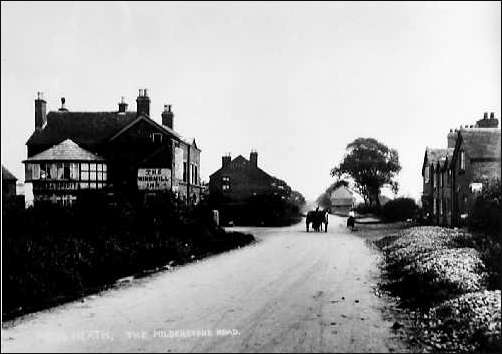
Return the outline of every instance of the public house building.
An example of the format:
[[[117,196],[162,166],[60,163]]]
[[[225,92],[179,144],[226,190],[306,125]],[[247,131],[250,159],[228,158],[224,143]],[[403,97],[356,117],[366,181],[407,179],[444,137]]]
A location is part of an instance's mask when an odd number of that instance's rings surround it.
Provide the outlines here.
[[[61,98],[61,107],[56,111],[47,112],[46,102],[40,92],[35,102],[35,130],[27,141],[27,159],[23,162],[25,166],[25,181],[33,184],[34,202],[47,201],[69,206],[87,191],[100,191],[109,195],[119,192],[129,196],[138,196],[144,199],[164,191],[173,191],[181,198],[191,203],[199,201],[202,188],[199,175],[200,167],[200,151],[194,139],[186,140],[173,129],[174,114],[171,105],[165,105],[161,117],[161,125],[150,117],[150,100],[147,89],[140,89],[136,101],[138,110],[129,112],[127,103],[122,98],[117,111],[89,112],[70,111],[66,106],[65,99]]]
[[[492,112],[488,118],[488,113],[484,113],[483,119],[478,120],[475,125],[461,127],[450,131],[447,136],[447,147],[438,149],[426,148],[422,169],[423,184],[422,205],[429,215],[431,222],[438,225],[453,226],[462,225],[469,216],[469,212],[478,193],[482,191],[484,185],[493,179],[501,179],[501,131],[498,126],[499,122]]]

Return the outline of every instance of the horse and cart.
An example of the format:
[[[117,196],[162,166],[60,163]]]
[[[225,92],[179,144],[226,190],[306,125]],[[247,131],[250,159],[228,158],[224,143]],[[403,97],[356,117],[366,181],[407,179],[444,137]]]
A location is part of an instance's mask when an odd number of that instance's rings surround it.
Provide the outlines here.
[[[306,220],[306,231],[309,232],[309,228],[311,223],[312,225],[312,229],[317,232],[322,231],[322,227],[324,224],[324,231],[327,232],[328,224],[328,219],[329,209],[319,210],[319,206],[315,211],[310,211],[307,213]]]

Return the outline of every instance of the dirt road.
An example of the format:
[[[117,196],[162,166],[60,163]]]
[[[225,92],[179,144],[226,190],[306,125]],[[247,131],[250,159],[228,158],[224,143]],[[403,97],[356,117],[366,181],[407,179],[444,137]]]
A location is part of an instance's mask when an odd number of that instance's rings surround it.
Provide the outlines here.
[[[176,269],[133,281],[126,286],[86,298],[84,302],[79,301],[41,312],[4,324],[2,331],[2,348],[3,352],[26,351],[92,351],[117,352],[121,351],[186,352],[372,352],[408,351],[391,328],[393,321],[382,314],[389,305],[372,291],[379,273],[376,266],[378,254],[360,238],[347,232],[343,225],[345,220],[330,215],[330,230],[326,233],[305,233],[303,224],[285,228],[240,228],[253,233],[260,240],[255,244]]]

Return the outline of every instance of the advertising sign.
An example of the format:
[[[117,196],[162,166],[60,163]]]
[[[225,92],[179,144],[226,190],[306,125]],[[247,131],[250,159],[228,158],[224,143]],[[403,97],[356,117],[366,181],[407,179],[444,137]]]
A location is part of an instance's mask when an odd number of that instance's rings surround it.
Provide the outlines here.
[[[137,181],[139,190],[169,190],[171,187],[171,170],[167,168],[138,168],[138,174]]]

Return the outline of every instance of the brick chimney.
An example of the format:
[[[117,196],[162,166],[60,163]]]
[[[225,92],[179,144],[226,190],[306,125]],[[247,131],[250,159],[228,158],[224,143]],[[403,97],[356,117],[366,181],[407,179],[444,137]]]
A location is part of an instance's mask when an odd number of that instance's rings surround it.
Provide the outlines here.
[[[43,93],[41,92],[37,92],[37,97],[35,100],[35,129],[41,129],[46,122],[47,121],[46,108],[46,102],[43,98]]]
[[[456,143],[456,141],[458,134],[456,130],[454,132],[453,129],[450,129],[450,131],[447,136],[447,147],[450,148],[454,148]]]
[[[494,111],[490,113],[490,118],[488,118],[488,112],[485,112],[483,118],[483,119],[477,121],[476,123],[476,127],[481,128],[497,128],[498,126],[499,121],[495,117]]]
[[[229,165],[231,161],[231,155],[229,154],[222,156],[222,167],[225,167]]]
[[[125,101],[124,97],[122,95],[121,99],[121,103],[120,101],[118,105],[119,109],[118,112],[121,113],[125,113],[127,111],[128,105]]]
[[[252,166],[257,167],[258,167],[257,165],[258,153],[256,151],[252,150],[250,153],[250,162]]]
[[[139,94],[136,101],[137,103],[137,114],[138,116],[142,115],[146,115],[149,116],[150,114],[150,99],[148,95],[147,89],[139,89]]]
[[[162,125],[167,127],[171,129],[173,129],[173,122],[174,114],[171,109],[172,105],[168,104],[170,105],[164,105],[164,110],[161,115],[162,117]]]

